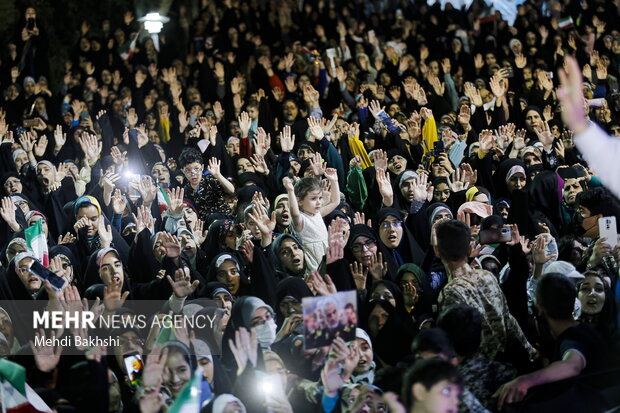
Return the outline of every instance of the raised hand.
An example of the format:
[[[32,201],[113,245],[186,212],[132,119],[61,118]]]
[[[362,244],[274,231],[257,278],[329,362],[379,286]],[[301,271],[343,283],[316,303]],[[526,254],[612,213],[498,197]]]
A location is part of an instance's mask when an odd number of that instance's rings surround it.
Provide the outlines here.
[[[235,333],[235,340],[229,339],[228,344],[235,358],[238,367],[237,374],[240,375],[245,369],[248,363],[253,367],[255,367],[257,362],[258,342],[255,329],[248,332],[247,328],[241,327]]]
[[[169,195],[170,207],[168,211],[171,216],[178,217],[182,215],[184,207],[183,198],[184,200],[184,189],[179,187],[175,188],[169,189]]]
[[[152,179],[148,176],[143,176],[138,182],[137,188],[142,198],[143,205],[150,206],[156,197],[157,193],[157,187],[153,183]]]
[[[21,229],[20,225],[16,222],[16,212],[17,208],[10,197],[5,197],[1,199],[0,208],[0,215],[2,218],[9,226],[14,232],[16,232]]]
[[[124,293],[121,293],[122,289],[122,282],[119,280],[113,281],[104,287],[104,295],[103,302],[107,311],[112,312],[116,311],[118,308],[122,307],[125,301],[129,295],[129,291],[125,291]]]
[[[544,146],[545,150],[549,150],[553,144],[554,138],[549,126],[548,123],[545,121],[541,123],[540,127],[535,128],[535,131],[539,140]]]
[[[280,145],[283,152],[291,152],[293,149],[295,141],[295,136],[291,134],[291,129],[289,125],[284,126],[280,135]]]
[[[238,118],[239,127],[241,131],[242,137],[247,137],[251,126],[252,121],[248,113],[244,111],[245,112],[242,112]]]
[[[379,252],[375,255],[370,257],[370,263],[369,261],[368,271],[375,280],[380,280],[384,278],[387,273],[388,267],[387,262],[383,261],[383,257],[381,252]]]
[[[314,270],[309,275],[306,280],[308,286],[314,295],[325,295],[336,294],[337,290],[328,274],[323,277],[317,272],[319,271]]]
[[[207,169],[212,176],[217,179],[222,177],[221,176],[220,168],[221,162],[217,158],[213,157],[209,159],[209,161]]]
[[[414,200],[423,202],[427,200],[429,196],[429,192],[432,196],[432,187],[427,187],[428,181],[428,174],[424,173],[419,174],[419,178],[417,182],[416,182],[414,186],[413,197]]]
[[[118,215],[122,215],[124,212],[126,208],[127,203],[125,198],[122,194],[120,190],[121,189],[116,189],[114,192],[112,199],[112,204],[114,213]]]
[[[376,170],[377,169],[381,169],[386,170],[387,168],[388,162],[387,153],[383,150],[378,150],[374,153],[373,158],[373,162]]]
[[[255,142],[254,147],[256,155],[263,157],[267,154],[270,144],[271,137],[268,135],[262,127],[258,127],[255,136],[254,134]]]
[[[349,264],[349,268],[356,286],[356,289],[361,291],[365,289],[368,272],[368,268],[364,268],[364,266],[356,261],[351,264]]]
[[[375,100],[371,101],[369,106],[369,110],[373,116],[373,117],[377,118],[377,117],[380,112],[385,110],[385,107],[381,107],[381,106],[379,102],[380,101]]]
[[[320,153],[316,152],[310,159],[309,157],[310,163],[310,168],[312,169],[314,176],[318,178],[322,177],[325,173],[326,169],[321,156]]]
[[[112,232],[110,225],[105,226],[105,221],[103,215],[100,215],[98,221],[98,234],[102,248],[109,248],[111,245],[113,237]]]
[[[562,117],[566,125],[577,134],[582,133],[588,126],[584,105],[584,97],[582,87],[583,82],[577,61],[571,56],[566,56],[565,61],[564,70],[559,70],[559,77],[561,85],[558,91],[558,98],[562,104]]]
[[[479,91],[473,83],[467,82],[464,86],[464,90],[465,96],[466,96],[470,99],[471,103],[478,107],[482,106],[483,103]]]
[[[188,268],[184,267],[176,270],[174,276],[174,280],[168,275],[166,277],[172,288],[174,294],[179,298],[184,298],[190,295],[195,291],[198,286],[200,282],[199,280],[191,281],[190,273]]]
[[[324,132],[321,124],[321,120],[310,116],[307,121],[308,121],[309,129],[311,136],[312,136],[317,140],[321,140],[324,136]]]
[[[328,245],[326,253],[327,259],[327,264],[333,263],[343,258],[344,256],[344,248],[346,243],[343,230],[344,228],[342,219],[334,219],[328,228]]]
[[[386,170],[382,168],[376,168],[376,179],[380,194],[382,195],[384,205],[389,206],[393,205],[393,189],[390,181],[390,177]]]
[[[271,216],[268,215],[263,206],[257,205],[252,205],[252,211],[248,215],[256,224],[261,233],[262,236],[266,238],[270,238],[275,228],[276,224],[276,216],[275,211],[271,213]]]
[[[39,370],[45,373],[48,373],[55,369],[59,362],[63,347],[59,346],[54,349],[54,346],[40,345],[35,345],[35,343],[44,343],[46,339],[45,331],[41,329],[36,335],[35,341],[30,341],[29,343],[32,350],[36,365]],[[52,330],[51,335],[52,343],[55,339],[55,332]]]
[[[166,255],[170,258],[175,259],[179,257],[181,253],[181,243],[178,237],[175,236],[166,232],[162,232],[159,239],[161,240],[162,244],[166,251]]]
[[[54,132],[55,149],[58,151],[65,145],[67,137],[65,132],[64,134],[61,125],[57,125]]]

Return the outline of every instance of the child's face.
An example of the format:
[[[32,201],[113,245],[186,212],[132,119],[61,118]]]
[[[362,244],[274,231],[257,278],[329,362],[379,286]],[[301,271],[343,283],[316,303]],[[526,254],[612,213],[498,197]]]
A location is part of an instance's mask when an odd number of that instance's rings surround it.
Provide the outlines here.
[[[313,215],[320,212],[320,210],[322,203],[322,190],[313,190],[308,192],[306,196],[301,200],[299,202],[299,206],[302,211],[308,214]]]
[[[257,120],[258,118],[259,112],[257,107],[254,107],[252,106],[247,108],[247,111],[249,115],[252,120]]]
[[[422,400],[416,400],[416,403],[423,403],[425,408],[424,410],[429,413],[454,413],[458,412],[458,408],[459,398],[461,391],[460,387],[446,380],[437,383],[428,390],[424,389]]]

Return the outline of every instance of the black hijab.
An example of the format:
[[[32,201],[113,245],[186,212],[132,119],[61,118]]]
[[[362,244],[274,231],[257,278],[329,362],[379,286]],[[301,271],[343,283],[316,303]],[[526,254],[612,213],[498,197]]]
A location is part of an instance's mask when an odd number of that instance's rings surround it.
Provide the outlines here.
[[[397,248],[391,249],[383,243],[379,236],[378,241],[379,248],[383,255],[383,259],[388,263],[388,273],[393,281],[396,276],[399,267],[405,263],[410,262],[421,264],[424,258],[424,253],[415,239],[403,222],[402,227],[402,237],[400,243]],[[398,210],[393,208],[383,208],[378,211],[375,223],[378,234],[380,226],[387,217],[391,216],[403,221],[402,216]]]

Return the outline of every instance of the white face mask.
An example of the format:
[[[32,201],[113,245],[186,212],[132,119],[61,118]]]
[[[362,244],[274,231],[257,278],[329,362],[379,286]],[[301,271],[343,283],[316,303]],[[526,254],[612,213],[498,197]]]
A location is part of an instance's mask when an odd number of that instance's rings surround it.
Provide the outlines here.
[[[270,346],[275,341],[276,335],[276,331],[277,327],[274,320],[267,320],[264,324],[254,327],[253,330],[256,331],[258,343],[262,348],[266,348]]]

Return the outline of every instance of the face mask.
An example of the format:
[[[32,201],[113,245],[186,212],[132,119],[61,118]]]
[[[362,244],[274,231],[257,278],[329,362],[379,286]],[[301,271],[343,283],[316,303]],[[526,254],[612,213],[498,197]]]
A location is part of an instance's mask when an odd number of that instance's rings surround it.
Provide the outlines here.
[[[586,217],[588,218],[583,218],[581,223],[581,227],[583,230],[583,234],[580,234],[587,237],[591,237],[595,235],[595,229],[597,229],[598,220],[598,216],[594,215],[596,216]]]
[[[267,320],[264,324],[254,327],[253,330],[256,331],[258,343],[262,348],[266,348],[270,346],[275,341],[276,335],[276,331],[277,327],[274,320]]]

